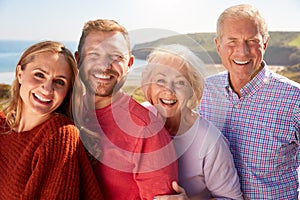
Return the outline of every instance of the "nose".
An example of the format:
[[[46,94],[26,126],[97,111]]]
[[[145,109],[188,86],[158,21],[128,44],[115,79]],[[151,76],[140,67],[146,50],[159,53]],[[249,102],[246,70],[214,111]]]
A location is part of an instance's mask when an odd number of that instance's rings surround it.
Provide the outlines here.
[[[45,94],[52,94],[54,91],[54,84],[52,80],[47,80],[47,82],[46,80],[42,86],[43,90]]]
[[[173,82],[172,81],[167,83],[166,82],[165,88],[166,88],[168,92],[173,93],[175,93],[175,86]]]
[[[101,57],[103,58],[99,58],[98,61],[99,67],[104,70],[106,69],[110,69],[113,61],[108,57]]]
[[[246,55],[249,54],[249,47],[246,41],[243,41],[239,43],[237,47],[237,52],[242,55]]]

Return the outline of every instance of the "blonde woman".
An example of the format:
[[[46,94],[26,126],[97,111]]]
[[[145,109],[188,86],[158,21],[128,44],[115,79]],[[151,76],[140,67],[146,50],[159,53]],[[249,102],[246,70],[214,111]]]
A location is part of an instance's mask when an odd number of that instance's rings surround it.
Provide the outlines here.
[[[169,45],[159,47],[153,50],[148,57],[147,61],[148,63],[142,77],[142,89],[148,102],[142,103],[147,107],[165,122],[165,127],[172,137],[178,155],[179,173],[179,185],[183,187],[187,195],[186,199],[209,199],[213,198],[228,199],[242,199],[242,195],[238,177],[228,145],[227,141],[216,127],[199,115],[194,110],[201,100],[204,83],[203,75],[198,70],[203,64],[200,59],[187,48],[181,45]],[[184,193],[178,195],[168,196],[157,196],[156,199],[183,199]],[[177,189],[173,188],[178,192],[182,192]]]
[[[49,41],[45,41],[30,46],[22,55],[17,65],[15,79],[12,86],[12,92],[10,101],[0,114],[0,199],[102,199],[102,195],[80,140],[78,131],[69,117],[72,117],[71,108],[72,87],[77,73],[77,68],[72,53],[59,42]]]

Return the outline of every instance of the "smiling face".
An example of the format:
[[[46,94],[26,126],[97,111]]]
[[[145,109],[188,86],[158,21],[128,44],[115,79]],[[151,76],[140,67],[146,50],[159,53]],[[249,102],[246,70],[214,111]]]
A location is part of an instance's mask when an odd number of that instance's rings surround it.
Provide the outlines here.
[[[42,53],[36,54],[33,60],[24,67],[26,68],[22,70],[20,64],[17,69],[17,74],[18,80],[20,84],[20,96],[22,100],[22,113],[23,117],[32,117],[34,113],[34,115],[51,115],[60,105],[63,101],[68,91],[71,80],[72,73],[69,65],[66,61],[63,55],[55,53],[46,52]]]
[[[261,65],[263,58],[264,53],[266,49],[268,40],[263,42],[263,38],[257,25],[251,20],[241,18],[243,19],[225,19],[225,20],[222,26],[221,36],[215,40],[216,45],[218,53],[221,59],[224,66],[229,72],[230,80],[232,84],[239,83],[240,85],[244,85],[250,81],[258,72],[261,68]]]
[[[180,115],[184,115],[187,109],[187,102],[191,97],[193,91],[187,78],[187,70],[182,61],[178,58],[171,60],[161,60],[158,62],[153,63],[149,63],[151,68],[151,74],[150,83],[147,94],[148,101],[152,103],[157,109],[160,114],[161,115],[166,118],[173,117],[178,117],[180,120]]]
[[[95,31],[88,34],[85,40],[85,42],[82,48],[82,54],[80,58],[80,75],[82,80],[88,89],[89,93],[94,94],[98,97],[104,98],[106,97],[111,98],[112,94],[120,89],[124,83],[126,75],[133,62],[133,56],[129,56],[129,48],[126,41],[124,37],[121,33],[117,32],[109,32]]]

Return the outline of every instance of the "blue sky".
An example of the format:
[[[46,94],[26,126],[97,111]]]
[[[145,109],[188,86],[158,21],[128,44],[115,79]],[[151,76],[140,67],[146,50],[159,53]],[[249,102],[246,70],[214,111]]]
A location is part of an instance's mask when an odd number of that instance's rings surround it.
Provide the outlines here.
[[[227,7],[235,4],[246,3],[252,4],[259,8],[263,13],[268,23],[270,31],[300,31],[300,0],[250,0],[246,1],[234,0],[84,0],[0,0],[0,39],[27,40],[37,40],[48,39],[70,41],[78,41],[83,24],[90,19],[103,18],[114,19],[126,27],[129,31],[147,28],[164,29],[179,33],[210,32],[215,32],[215,26],[218,15]]]

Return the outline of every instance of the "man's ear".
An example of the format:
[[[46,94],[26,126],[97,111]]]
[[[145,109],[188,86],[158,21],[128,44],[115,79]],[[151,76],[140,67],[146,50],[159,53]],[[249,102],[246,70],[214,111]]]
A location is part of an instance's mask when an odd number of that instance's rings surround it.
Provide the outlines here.
[[[215,45],[217,53],[220,55],[219,53],[220,47],[220,42],[217,36],[214,40]]]
[[[23,70],[21,69],[21,65],[18,65],[16,69],[17,71],[17,77],[19,84],[22,84],[22,80]]]
[[[131,55],[129,59],[128,66],[128,68],[131,68],[134,62],[134,58],[135,59],[133,55]]]
[[[270,37],[269,35],[263,45],[264,46],[264,50],[268,49],[267,48],[268,43],[270,38]]]
[[[77,63],[77,67],[79,68],[80,66],[80,57],[78,51],[75,51],[74,56]]]

